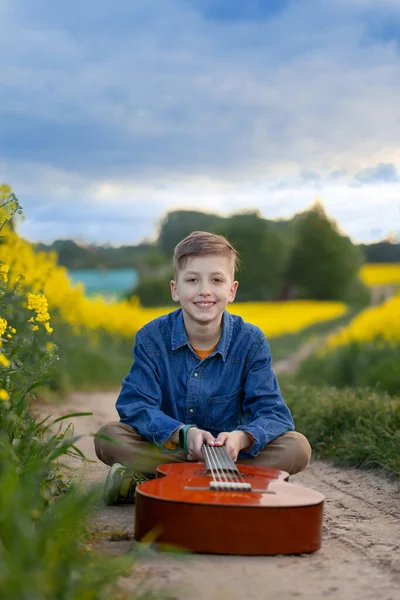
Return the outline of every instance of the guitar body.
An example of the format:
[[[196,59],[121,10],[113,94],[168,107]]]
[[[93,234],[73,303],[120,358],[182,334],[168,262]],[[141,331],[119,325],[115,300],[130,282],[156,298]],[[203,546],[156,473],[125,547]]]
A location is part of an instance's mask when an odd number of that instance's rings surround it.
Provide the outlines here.
[[[201,553],[226,554],[261,555],[309,553],[317,550],[321,547],[324,496],[316,491],[288,483],[288,473],[276,469],[241,465],[235,465],[243,485],[251,485],[251,490],[210,489],[211,476],[204,463],[179,463],[159,465],[156,479],[141,484],[137,487],[136,500],[135,540],[149,539]]]

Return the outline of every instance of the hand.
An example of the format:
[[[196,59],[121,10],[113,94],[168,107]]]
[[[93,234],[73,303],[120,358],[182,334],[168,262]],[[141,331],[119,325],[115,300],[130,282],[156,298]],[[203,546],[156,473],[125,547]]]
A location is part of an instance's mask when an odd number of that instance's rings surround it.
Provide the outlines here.
[[[215,442],[215,438],[208,432],[204,430],[194,427],[190,427],[187,432],[187,438],[188,459],[193,460],[204,461],[201,449],[204,443],[208,445],[213,446]]]
[[[234,462],[236,462],[239,452],[246,449],[250,448],[253,442],[252,438],[245,432],[240,430],[236,430],[231,432],[221,432],[218,436],[215,441],[215,446],[225,446],[228,453]]]

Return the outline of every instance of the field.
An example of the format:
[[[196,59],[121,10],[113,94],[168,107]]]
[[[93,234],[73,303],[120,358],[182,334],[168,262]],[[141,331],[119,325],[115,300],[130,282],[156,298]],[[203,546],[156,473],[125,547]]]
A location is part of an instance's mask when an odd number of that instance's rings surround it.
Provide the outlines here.
[[[360,276],[363,282],[370,287],[380,285],[389,285],[393,284],[400,285],[400,263],[373,263],[363,265],[360,272]]]
[[[312,357],[301,365],[298,375],[302,380],[315,384],[328,384],[342,387],[349,386],[360,386],[386,391],[393,395],[400,395],[400,296],[394,296],[378,306],[369,307],[360,312],[349,324],[329,336],[325,345],[316,356]]]
[[[98,499],[97,491],[84,492],[71,482],[64,459],[82,461],[82,449],[94,447],[90,435],[97,420],[115,418],[114,402],[120,380],[129,367],[134,336],[140,326],[171,308],[144,309],[137,302],[107,303],[103,298],[87,299],[80,286],[72,287],[64,270],[57,265],[55,256],[37,253],[11,229],[6,229],[6,236],[0,246],[0,462],[0,542],[4,569],[0,569],[0,587],[7,597],[42,597],[40,592],[46,588],[48,598],[59,597],[65,600],[102,600],[108,598],[148,597],[137,574],[129,577],[129,594],[115,588],[115,581],[136,559],[136,553],[125,553],[114,559],[103,560],[93,552],[97,535],[108,535],[115,522],[111,519],[105,526],[106,533],[89,531],[88,520]],[[303,373],[281,380],[284,396],[293,413],[297,426],[312,442],[315,458],[330,458],[343,465],[380,469],[396,477],[400,472],[398,447],[400,426],[397,392],[399,346],[398,301],[397,296],[380,306],[366,309],[353,318],[353,311],[341,303],[304,301],[234,304],[229,309],[260,327],[271,340],[280,357],[291,354],[311,336],[325,336],[334,331],[322,353],[304,364]],[[338,363],[339,354],[353,349],[355,343],[359,349],[360,365],[352,358],[341,363],[358,365],[355,372],[370,373],[371,380],[393,394],[362,389],[346,390],[325,386],[329,378],[324,369]],[[70,426],[65,430],[57,430],[58,423],[35,417],[37,393],[53,403],[60,393],[84,387],[97,390],[94,394],[80,395],[76,406],[70,399],[54,408],[63,419],[86,419],[84,445]],[[323,386],[311,386],[307,378],[310,373],[323,378]],[[341,372],[339,368],[331,376],[333,386],[341,384]],[[370,369],[365,369],[366,358],[372,347],[375,354]],[[98,462],[88,463],[103,477],[102,465]],[[99,413],[99,402],[104,398],[107,405]],[[331,546],[333,565],[336,571],[335,550]],[[359,571],[364,566],[356,560],[354,564]],[[328,494],[335,489],[327,480]],[[308,474],[318,473],[318,467],[312,467]],[[350,384],[365,385],[363,381],[353,380]],[[310,574],[320,572],[318,566]],[[351,510],[356,511],[354,499]]]
[[[77,335],[86,331],[96,337],[101,332],[124,338],[133,339],[136,331],[146,323],[156,317],[171,311],[171,307],[162,307],[155,309],[141,307],[136,299],[117,303],[107,301],[101,297],[87,299],[81,285],[72,286],[65,269],[57,265],[55,256],[42,253],[36,253],[30,244],[20,238],[15,232],[9,231],[6,244],[0,245],[0,260],[4,261],[9,287],[14,286],[23,272],[25,285],[33,292],[43,292],[48,302],[51,311],[64,323],[68,324]],[[338,302],[302,301],[267,303],[236,303],[230,306],[230,310],[261,328],[268,337],[295,333],[312,324],[341,317],[348,310],[345,304]]]

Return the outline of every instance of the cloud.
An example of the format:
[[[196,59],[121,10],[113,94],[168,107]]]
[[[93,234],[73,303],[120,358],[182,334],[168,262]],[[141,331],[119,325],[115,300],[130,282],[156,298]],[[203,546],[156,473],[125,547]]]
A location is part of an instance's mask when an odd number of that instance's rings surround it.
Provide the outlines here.
[[[306,169],[302,169],[300,172],[300,176],[303,181],[316,181],[320,180],[321,176],[316,172],[315,171]]]
[[[357,183],[362,185],[367,184],[394,183],[400,182],[400,172],[394,164],[388,163],[380,163],[376,166],[366,168],[356,174],[354,178]]]
[[[118,226],[111,217],[116,207],[131,224],[138,213],[137,226],[129,228],[122,221],[120,237],[152,234],[152,224],[165,210],[178,205],[215,206],[227,213],[234,207],[262,206],[265,214],[288,214],[318,191],[346,189],[346,181],[354,176],[366,195],[374,177],[396,184],[389,171],[370,174],[368,165],[400,165],[400,108],[400,69],[397,47],[382,36],[372,34],[375,15],[373,2],[254,0],[243,2],[190,0],[126,0],[55,3],[48,0],[17,0],[4,4],[0,55],[3,91],[1,99],[3,172],[30,211],[23,231],[30,236],[44,235],[40,220],[54,223],[45,230],[56,235],[57,226],[72,232],[78,230],[77,213],[85,223],[81,231],[103,240],[108,231],[116,241]],[[382,22],[397,18],[396,4],[385,0],[380,5]],[[68,202],[71,211],[58,211],[63,202]],[[113,230],[102,227],[108,216]],[[276,209],[282,192],[285,204]],[[53,206],[55,222],[47,214]],[[345,212],[345,219],[357,218]]]

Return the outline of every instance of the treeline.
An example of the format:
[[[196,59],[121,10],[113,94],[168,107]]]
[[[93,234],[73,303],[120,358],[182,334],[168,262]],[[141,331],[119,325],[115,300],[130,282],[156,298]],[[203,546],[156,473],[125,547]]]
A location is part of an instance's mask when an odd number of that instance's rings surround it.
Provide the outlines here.
[[[37,251],[56,252],[59,264],[73,270],[78,269],[113,269],[133,267],[139,269],[144,262],[151,269],[163,264],[166,258],[164,252],[160,251],[161,245],[170,251],[171,243],[169,237],[173,232],[164,230],[164,226],[162,226],[159,238],[156,244],[143,243],[132,246],[123,245],[118,247],[81,244],[72,240],[56,240],[50,245],[39,243],[35,245]],[[394,243],[386,241],[359,245],[364,257],[364,261],[368,263],[400,263],[400,243]],[[168,223],[168,229],[171,229],[172,222],[176,220],[175,224],[179,230],[179,221],[182,214],[200,229],[208,230],[208,227],[200,227],[202,223],[206,225],[223,221],[223,217],[190,211],[173,211],[166,216],[164,223]],[[272,229],[276,228],[277,233],[287,232],[290,237],[292,220],[275,221],[263,219],[267,221]]]
[[[139,268],[144,261],[150,265],[156,266],[164,261],[165,257],[160,255],[160,253],[155,245],[144,243],[134,246],[123,246],[115,247],[109,246],[85,245],[72,240],[56,240],[50,245],[39,243],[33,245],[37,251],[54,252],[58,255],[58,264],[72,270],[87,269],[100,269]]]
[[[148,306],[170,302],[169,281],[172,277],[171,261],[175,245],[183,238],[194,230],[205,230],[226,236],[239,252],[243,267],[237,275],[240,282],[237,297],[239,301],[260,301],[296,298],[335,299],[364,304],[368,298],[368,292],[358,278],[359,267],[367,257],[366,247],[354,245],[349,238],[340,232],[335,222],[327,216],[321,204],[316,202],[312,207],[288,220],[273,221],[263,218],[258,211],[239,213],[227,217],[196,211],[177,210],[167,213],[161,224],[158,238],[154,244],[140,244],[136,246],[109,247],[83,246],[71,241],[56,241],[50,248],[39,244],[39,249],[57,251],[60,264],[70,268],[105,268],[136,267],[141,275],[139,284],[132,293],[139,296],[141,303]]]
[[[389,241],[383,241],[381,242],[375,243],[367,245],[367,244],[360,246],[363,252],[365,257],[365,261],[369,263],[400,263],[400,243],[393,243]]]

